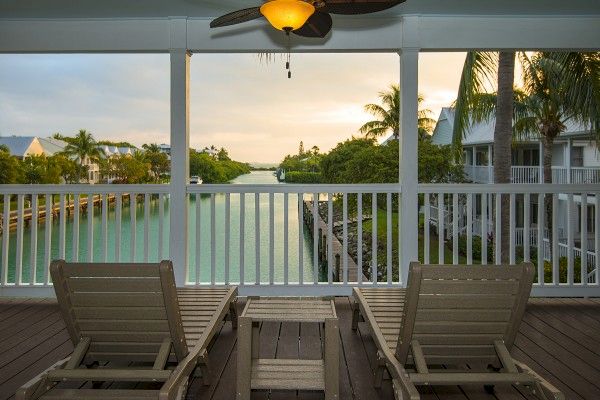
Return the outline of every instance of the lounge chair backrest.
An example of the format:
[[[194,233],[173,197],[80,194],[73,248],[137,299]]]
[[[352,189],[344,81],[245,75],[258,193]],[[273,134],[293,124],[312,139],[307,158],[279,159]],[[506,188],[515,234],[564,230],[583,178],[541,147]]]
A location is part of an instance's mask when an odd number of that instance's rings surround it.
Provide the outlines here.
[[[76,345],[82,337],[89,337],[91,341],[85,362],[102,361],[154,361],[162,342],[169,337],[172,341],[172,356],[181,361],[188,353],[178,302],[172,263],[168,261],[152,264],[133,264],[67,263],[61,260],[51,262],[50,270],[59,306],[73,344]]]
[[[428,364],[493,363],[498,360],[494,344],[494,340],[503,340],[507,348],[511,349],[530,294],[534,273],[533,265],[529,263],[509,266],[477,266],[423,265],[411,262],[405,304],[396,351],[396,356],[402,364],[412,363],[411,342],[417,340]]]

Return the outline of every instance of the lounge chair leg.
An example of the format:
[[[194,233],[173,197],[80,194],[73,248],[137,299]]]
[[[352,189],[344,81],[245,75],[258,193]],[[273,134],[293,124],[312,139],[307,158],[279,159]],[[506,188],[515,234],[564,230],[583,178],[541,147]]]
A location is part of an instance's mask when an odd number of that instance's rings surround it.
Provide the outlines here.
[[[207,386],[211,384],[211,379],[208,355],[206,350],[203,350],[198,359],[198,364],[194,371],[194,377],[201,377],[203,385]]]
[[[237,299],[235,299],[230,302],[229,307],[229,312],[233,330],[234,329],[237,329],[238,322],[237,319]]]
[[[377,388],[381,388],[382,385],[383,375],[386,369],[385,358],[382,352],[378,350],[377,355],[377,365],[373,374],[374,378],[374,387]]]
[[[356,302],[352,302],[353,306],[352,323],[351,327],[353,331],[357,330],[360,317],[360,310],[359,306]]]

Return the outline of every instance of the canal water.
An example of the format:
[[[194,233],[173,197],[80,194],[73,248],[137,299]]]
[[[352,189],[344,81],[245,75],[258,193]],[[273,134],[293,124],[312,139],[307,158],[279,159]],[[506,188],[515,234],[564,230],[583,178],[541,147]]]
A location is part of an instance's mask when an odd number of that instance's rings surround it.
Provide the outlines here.
[[[246,194],[245,199],[244,249],[244,282],[255,283],[257,259],[260,268],[260,282],[270,282],[270,248],[273,247],[273,278],[275,282],[284,282],[284,194],[274,194],[274,242],[270,243],[269,199],[268,194],[261,194],[259,202],[259,249],[257,258],[255,230],[256,224],[254,194]],[[196,237],[196,196],[190,197],[189,218],[189,266],[188,281],[195,281],[198,272],[200,282],[210,282],[213,245],[211,241],[211,195],[201,195],[200,217],[201,233],[199,242]],[[300,270],[300,254],[297,194],[290,194],[288,198],[288,278],[290,282],[298,282]],[[240,279],[240,194],[230,194],[230,213],[229,280],[237,283]],[[215,199],[215,233],[214,240],[215,280],[222,283],[225,279],[225,194],[216,194]],[[159,261],[159,200],[152,200],[149,215],[149,262]],[[131,261],[132,244],[131,236],[131,210],[128,203],[124,201],[122,211],[120,248],[122,262]],[[141,262],[144,258],[144,201],[138,200],[136,208],[136,221],[135,262]],[[312,240],[306,227],[301,244],[303,256],[302,268],[305,281],[312,281],[313,267]],[[116,216],[114,203],[110,203],[108,212],[107,231],[107,262],[115,262]],[[102,262],[102,234],[101,207],[95,207],[93,221],[93,261]],[[277,180],[271,171],[254,171],[234,179],[230,184],[276,184]],[[25,227],[23,234],[22,282],[29,282],[32,273],[31,262],[31,228]],[[45,221],[40,221],[38,225],[36,283],[43,283],[44,277]],[[88,220],[86,211],[81,211],[79,225],[79,248],[77,252],[79,261],[88,261]],[[17,232],[13,230],[9,234],[8,271],[8,282],[15,282]],[[69,261],[74,260],[73,216],[67,218],[65,230],[65,258]],[[169,206],[166,200],[163,225],[163,258],[169,258]],[[51,259],[59,258],[59,226],[57,217],[52,223],[51,246]],[[196,271],[196,258],[199,253],[199,271]],[[323,271],[319,271],[319,280],[323,279]],[[0,248],[0,261],[2,256]]]

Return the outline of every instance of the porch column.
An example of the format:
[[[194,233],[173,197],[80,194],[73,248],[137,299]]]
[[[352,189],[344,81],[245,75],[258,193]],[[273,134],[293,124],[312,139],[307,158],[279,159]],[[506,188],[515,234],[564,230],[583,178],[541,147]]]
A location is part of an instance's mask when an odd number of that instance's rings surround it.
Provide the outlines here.
[[[190,54],[184,47],[170,50],[170,77],[171,81],[170,98],[171,130],[170,134],[171,154],[170,201],[169,207],[170,215],[170,235],[169,239],[170,249],[169,255],[174,265],[175,276],[177,287],[185,284],[188,267],[188,204],[186,190],[189,174],[189,68]]]
[[[565,160],[565,164],[567,168],[567,174],[566,181],[569,185],[572,181],[572,175],[571,177],[572,171],[571,172],[572,166],[572,162],[571,158],[572,150],[572,139],[568,137],[567,142]]]
[[[543,173],[544,175],[543,158],[543,144],[541,138],[538,143],[539,145],[539,182],[537,183],[544,183],[544,178]]]
[[[488,176],[488,183],[492,183],[493,181],[493,176],[492,157],[492,145],[488,143],[487,150],[487,156]]]
[[[400,242],[399,267],[400,279],[405,287],[408,278],[409,262],[418,260],[418,134],[417,124],[418,100],[418,62],[419,52],[417,48],[403,49],[400,53],[400,103],[399,166],[399,181],[401,186],[400,217]]]

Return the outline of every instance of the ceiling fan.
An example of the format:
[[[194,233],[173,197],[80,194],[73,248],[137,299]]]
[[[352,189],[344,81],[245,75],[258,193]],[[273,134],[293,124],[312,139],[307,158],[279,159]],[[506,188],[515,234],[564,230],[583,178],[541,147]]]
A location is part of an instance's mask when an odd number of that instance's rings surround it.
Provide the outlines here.
[[[366,14],[384,10],[404,2],[406,0],[270,0],[259,6],[238,10],[219,17],[211,21],[210,26],[212,28],[234,25],[256,19],[264,16],[272,26],[289,34],[290,32],[302,37],[321,38],[325,37],[332,28],[332,19],[330,14],[340,14],[351,15]]]

